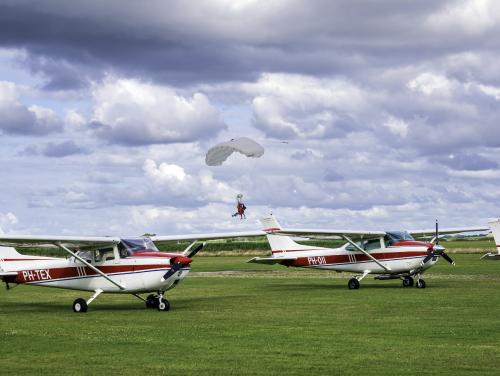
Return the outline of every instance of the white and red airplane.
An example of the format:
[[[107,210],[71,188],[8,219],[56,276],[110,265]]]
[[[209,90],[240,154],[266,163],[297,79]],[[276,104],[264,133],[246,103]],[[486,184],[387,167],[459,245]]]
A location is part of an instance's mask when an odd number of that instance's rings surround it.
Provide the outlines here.
[[[395,279],[401,279],[404,287],[416,285],[417,288],[425,288],[426,284],[421,275],[438,261],[440,256],[453,265],[453,261],[445,252],[445,248],[439,245],[439,236],[445,234],[488,231],[489,227],[479,227],[448,229],[438,232],[437,222],[435,230],[403,231],[356,231],[334,230],[298,229],[282,228],[273,216],[261,220],[261,221],[272,251],[272,257],[260,257],[252,258],[249,262],[265,264],[278,264],[289,266],[333,270],[340,272],[350,272],[358,275],[348,281],[348,289],[359,289],[360,281],[369,274],[375,274],[378,280]],[[289,236],[313,239],[343,239],[347,242],[339,248],[328,248],[299,244]],[[425,236],[434,233],[434,237],[431,242],[419,241],[415,240],[412,236]],[[416,284],[413,278],[416,277]]]
[[[6,283],[8,290],[12,284],[22,284],[87,291],[95,293],[88,299],[77,298],[73,304],[73,312],[86,312],[89,304],[102,293],[120,293],[131,294],[145,302],[147,308],[156,308],[160,311],[169,311],[170,305],[164,296],[165,291],[172,289],[189,273],[192,257],[203,248],[204,243],[195,243],[203,240],[263,235],[261,231],[214,234],[201,234],[131,238],[101,237],[33,236],[18,236],[0,235],[0,280]],[[22,255],[15,248],[56,248],[68,254],[69,258],[62,258]],[[191,244],[181,253],[160,252],[153,242],[191,240]],[[139,294],[150,293],[145,299]]]

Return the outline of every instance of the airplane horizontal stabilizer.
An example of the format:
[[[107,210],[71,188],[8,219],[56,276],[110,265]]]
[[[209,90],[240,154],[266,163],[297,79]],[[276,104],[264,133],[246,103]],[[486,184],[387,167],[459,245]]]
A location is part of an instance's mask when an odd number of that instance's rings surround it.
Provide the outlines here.
[[[14,271],[12,272],[0,272],[0,277],[15,276],[19,275],[18,274],[18,273]]]
[[[280,258],[274,257],[265,258],[257,257],[256,257],[248,261],[248,263],[253,263],[268,264],[272,265],[275,264],[279,264],[284,261],[289,261],[298,259],[295,257],[278,257]]]

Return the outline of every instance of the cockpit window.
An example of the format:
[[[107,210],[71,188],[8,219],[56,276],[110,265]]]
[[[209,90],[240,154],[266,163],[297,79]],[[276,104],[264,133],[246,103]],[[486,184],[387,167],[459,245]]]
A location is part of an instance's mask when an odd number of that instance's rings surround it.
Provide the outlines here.
[[[365,240],[361,240],[354,243],[359,246],[361,248],[367,251],[369,251],[380,248],[380,239],[376,238],[378,239]],[[345,249],[349,251],[357,251],[357,248],[355,247],[351,244],[348,244]]]
[[[118,246],[120,254],[122,258],[129,256],[137,252],[144,251],[152,251],[156,252],[159,251],[151,239],[144,237],[146,238],[128,239],[122,239]]]
[[[95,262],[109,261],[115,259],[114,252],[113,248],[105,248],[107,249],[102,249],[96,250],[94,254],[94,258]]]
[[[411,234],[406,231],[390,231],[392,232],[387,232],[385,237],[384,238],[384,239],[386,246],[389,246],[396,242],[408,240],[414,240],[414,239],[411,235]]]

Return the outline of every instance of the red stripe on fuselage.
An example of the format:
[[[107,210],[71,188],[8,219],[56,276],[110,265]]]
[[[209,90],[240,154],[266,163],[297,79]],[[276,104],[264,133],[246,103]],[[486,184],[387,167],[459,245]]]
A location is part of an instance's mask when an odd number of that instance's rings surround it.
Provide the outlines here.
[[[41,281],[75,278],[87,276],[99,276],[99,274],[87,266],[74,266],[76,267],[52,268],[45,268],[25,270],[18,271],[18,275],[15,279],[15,283],[27,283]],[[107,274],[133,272],[137,272],[154,269],[166,269],[170,268],[170,265],[160,264],[151,264],[149,265],[124,265],[102,266],[97,266],[97,269]]]
[[[395,247],[409,247],[407,246],[414,247],[418,246],[421,247],[431,248],[435,245],[433,244],[434,243],[411,240],[404,240],[402,241],[395,242],[390,245],[390,246]]]
[[[308,266],[316,266],[338,264],[342,264],[364,262],[374,262],[368,256],[361,253],[353,253],[349,254],[332,255],[300,257],[295,260],[284,260],[283,263],[285,265],[301,267]],[[418,257],[423,257],[427,255],[427,252],[423,251],[405,251],[403,252],[389,252],[371,253],[370,255],[376,259],[382,261],[390,261],[396,259]]]

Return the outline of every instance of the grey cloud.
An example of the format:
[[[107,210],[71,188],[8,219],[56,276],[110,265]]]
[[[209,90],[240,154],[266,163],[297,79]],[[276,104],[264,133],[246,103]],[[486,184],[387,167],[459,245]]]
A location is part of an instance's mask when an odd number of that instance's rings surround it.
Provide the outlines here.
[[[58,158],[81,154],[87,154],[90,152],[88,150],[78,145],[72,140],[60,142],[59,143],[53,142],[49,142],[45,144],[39,145],[30,145],[25,148],[21,153],[21,155],[39,155],[47,157]]]
[[[480,170],[497,169],[500,165],[496,162],[479,155],[472,153],[464,153],[458,152],[450,155],[438,158],[437,161],[455,170],[479,171]]]
[[[490,48],[496,29],[487,29],[479,35],[468,35],[467,47],[457,35],[461,31],[451,24],[447,29],[430,29],[426,23],[430,14],[439,12],[451,2],[420,1],[416,4],[391,0],[373,3],[342,1],[333,2],[324,0],[311,2],[292,1],[242,4],[238,7],[226,7],[223,2],[199,1],[195,7],[183,1],[155,1],[144,4],[135,2],[111,1],[107,2],[85,1],[68,3],[64,1],[45,2],[21,1],[2,5],[0,9],[0,44],[10,47],[23,46],[34,61],[27,64],[48,76],[48,87],[62,88],[81,85],[82,81],[72,75],[72,67],[59,72],[50,65],[36,63],[41,58],[72,64],[85,74],[93,75],[102,70],[116,70],[124,74],[145,77],[172,84],[199,82],[238,80],[253,80],[262,71],[329,75],[334,74],[349,74],[357,70],[390,65],[387,60],[387,54],[391,54],[392,64],[405,65],[422,58],[428,58],[469,48],[476,50]],[[440,37],[446,38],[447,45],[441,42]],[[447,38],[450,31],[455,38]]]
[[[35,135],[37,136],[44,135],[55,132],[59,132],[63,130],[63,123],[53,112],[45,109],[37,108],[29,108],[15,101],[8,100],[2,103],[0,100],[0,131],[6,134],[21,135]]]

